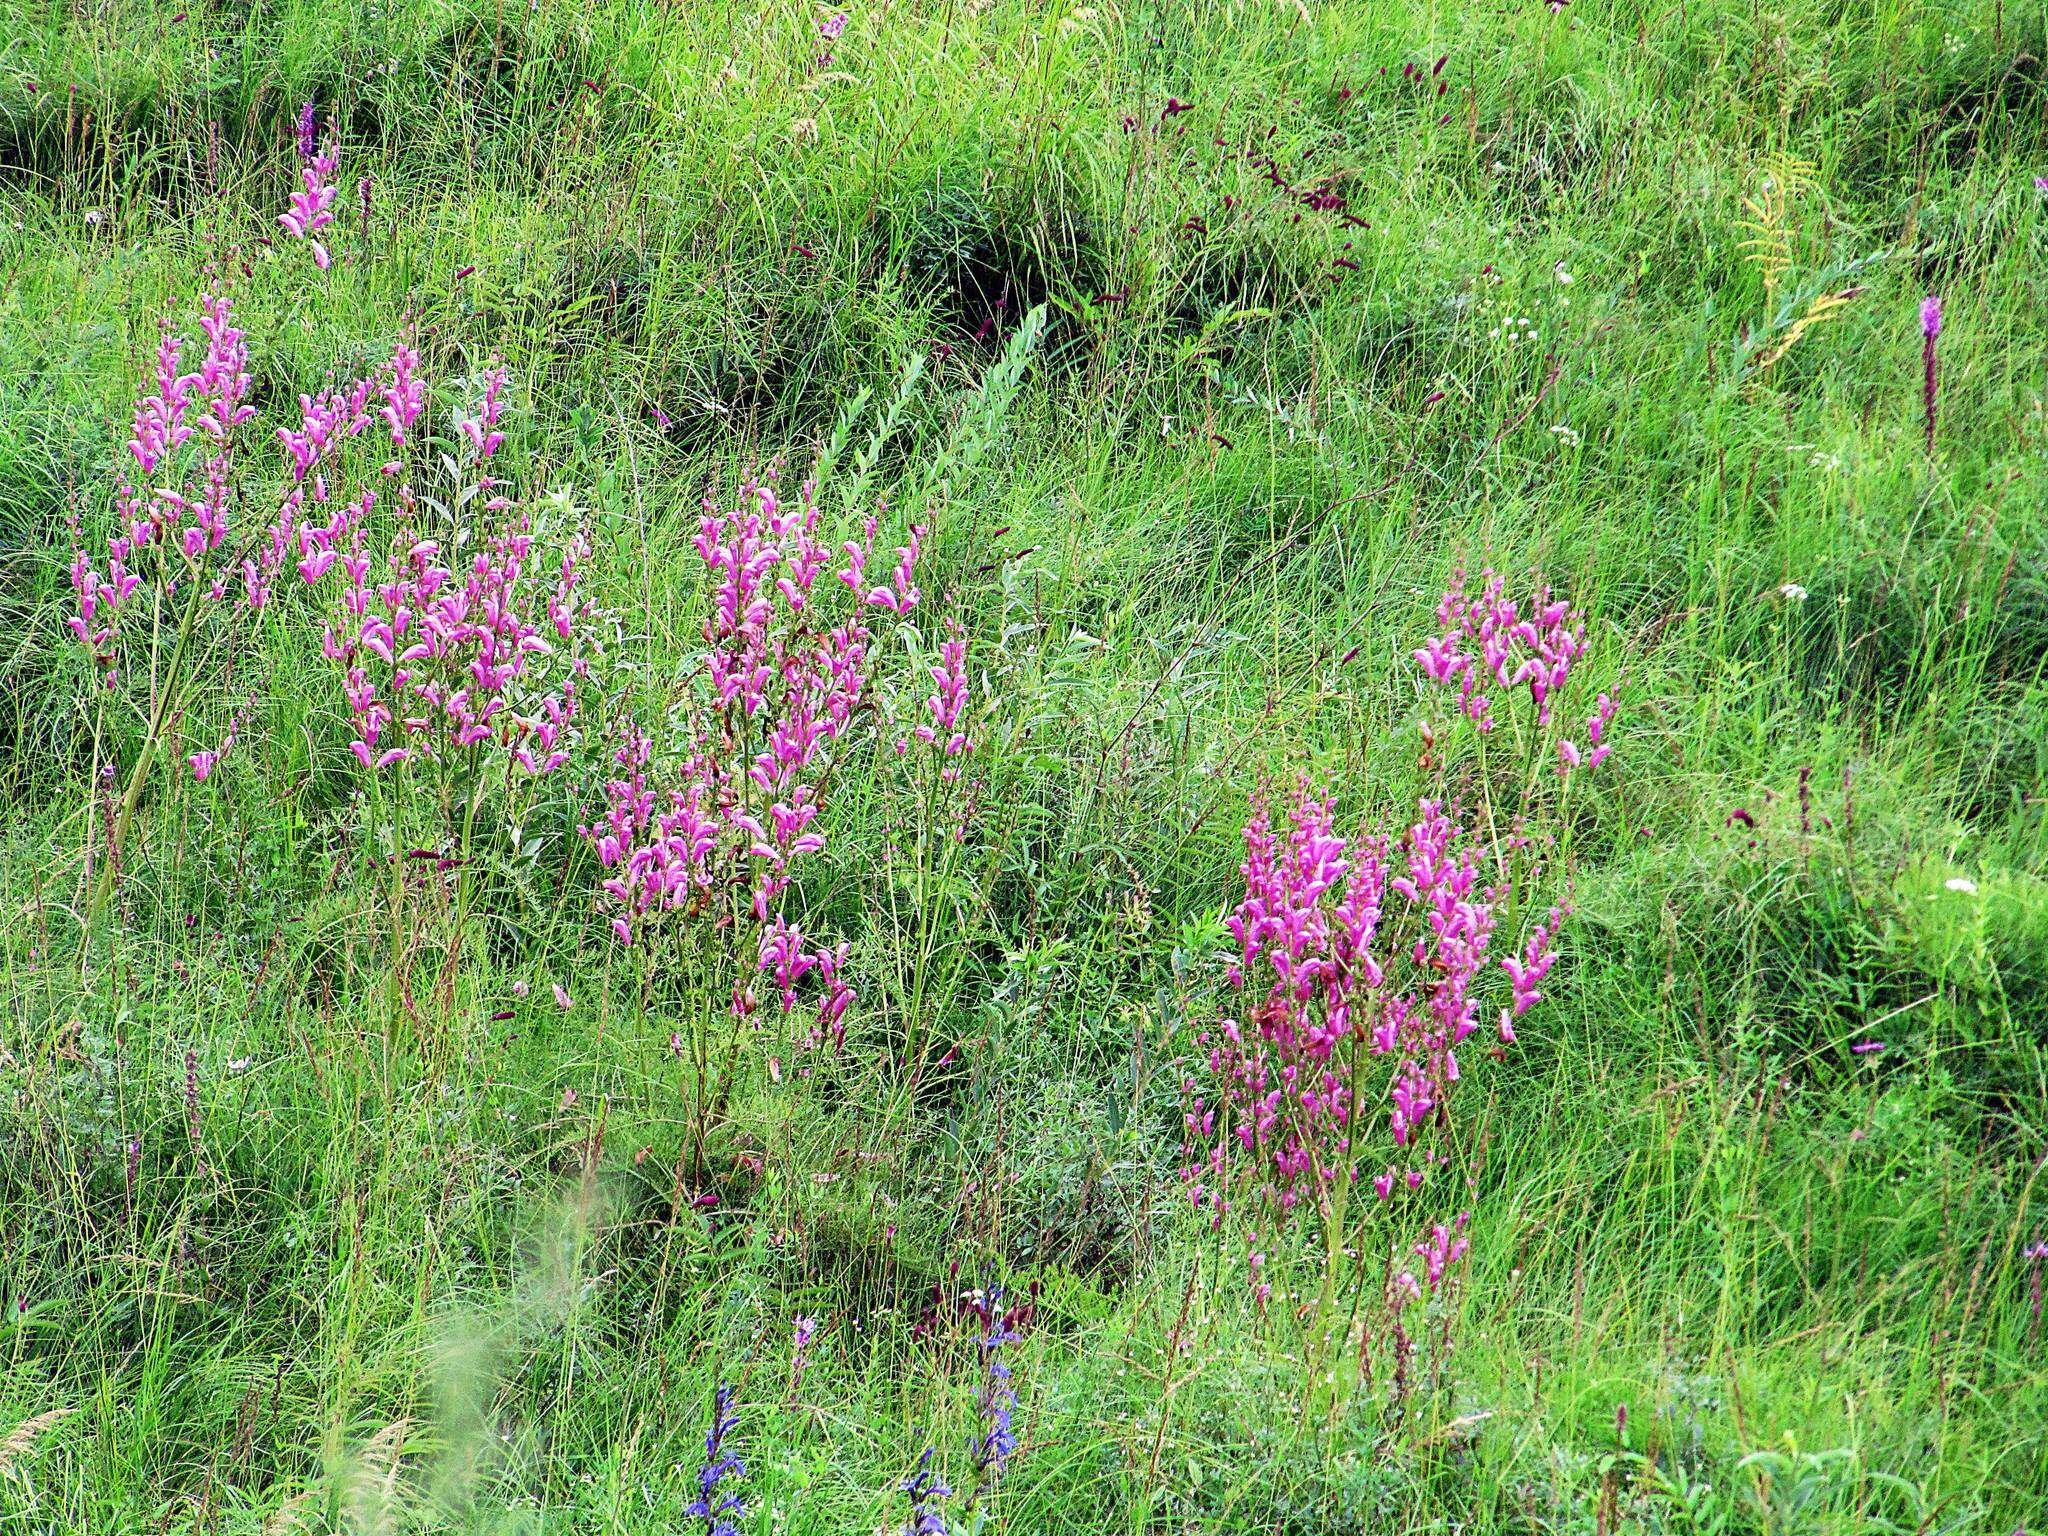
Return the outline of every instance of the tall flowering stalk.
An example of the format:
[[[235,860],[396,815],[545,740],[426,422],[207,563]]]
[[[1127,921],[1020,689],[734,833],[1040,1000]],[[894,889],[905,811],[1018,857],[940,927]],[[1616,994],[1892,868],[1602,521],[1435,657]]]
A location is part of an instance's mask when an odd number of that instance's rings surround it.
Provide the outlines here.
[[[982,1364],[982,1379],[977,1406],[981,1429],[969,1438],[968,1451],[977,1476],[970,1504],[995,1487],[1007,1469],[1008,1462],[1019,1446],[1012,1422],[1017,1404],[1012,1370],[1004,1351],[1022,1339],[1016,1325],[1018,1311],[1002,1309],[1003,1290],[998,1286],[991,1289],[985,1303],[987,1331],[976,1338]]]
[[[1303,778],[1280,809],[1262,788],[1244,830],[1243,895],[1225,922],[1237,946],[1226,977],[1240,1004],[1199,1040],[1206,1059],[1184,1081],[1189,1193],[1219,1233],[1233,1210],[1250,1223],[1250,1280],[1262,1305],[1271,1291],[1268,1249],[1305,1217],[1321,1231],[1322,1286],[1317,1325],[1331,1324],[1337,1277],[1356,1238],[1353,1197],[1367,1183],[1381,1206],[1423,1190],[1459,1145],[1450,1106],[1475,1054],[1466,1044],[1492,1013],[1500,1047],[1514,1042],[1514,1023],[1540,1002],[1569,907],[1555,904],[1524,924],[1517,919],[1548,874],[1533,819],[1546,806],[1533,773],[1522,776],[1507,836],[1499,835],[1493,783],[1482,775],[1475,808],[1438,795],[1424,798],[1402,828],[1348,837],[1338,830],[1335,801]],[[1457,580],[1439,608],[1439,635],[1415,654],[1425,680],[1442,690],[1482,744],[1506,721],[1532,767],[1553,741],[1562,777],[1604,760],[1615,701],[1603,693],[1574,742],[1557,707],[1586,640],[1576,612],[1542,592],[1526,605],[1506,597],[1502,580],[1488,571],[1475,597]],[[1402,1372],[1409,1343],[1402,1312],[1447,1285],[1468,1248],[1469,1209],[1422,1224],[1388,1268],[1384,1335]]]
[[[67,627],[92,656],[108,690],[123,688],[131,654],[155,651],[155,629],[162,615],[176,615],[177,628],[165,662],[142,669],[144,734],[112,818],[110,855],[95,886],[95,907],[110,893],[114,858],[124,846],[152,764],[183,709],[200,656],[220,657],[232,649],[226,638],[204,635],[203,617],[261,609],[269,593],[249,549],[236,541],[240,499],[239,472],[253,443],[245,428],[253,419],[248,344],[225,293],[200,296],[198,324],[204,347],[197,369],[181,370],[188,341],[166,325],[156,353],[153,381],[135,404],[127,457],[114,488],[114,527],[107,537],[103,565],[90,561],[80,540],[69,572],[76,603]]]
[[[1930,454],[1934,451],[1936,440],[1938,377],[1937,347],[1943,319],[1942,302],[1938,295],[1928,295],[1920,303],[1920,317],[1923,339],[1923,398],[1926,448]]]
[[[702,1536],[739,1536],[737,1520],[745,1516],[742,1495],[723,1486],[727,1478],[738,1479],[745,1476],[744,1463],[727,1449],[726,1440],[739,1421],[731,1405],[736,1389],[723,1383],[715,1389],[711,1424],[705,1438],[705,1455],[698,1474],[699,1494],[684,1512],[701,1524]]]
[[[785,1017],[808,991],[816,1002],[807,1044],[841,1043],[853,993],[848,974],[849,947],[807,934],[787,898],[795,871],[826,845],[821,815],[828,786],[867,718],[874,637],[863,619],[874,610],[904,621],[921,600],[913,578],[924,530],[912,526],[885,580],[869,575],[877,523],[832,549],[808,482],[787,498],[772,471],[744,483],[731,511],[706,500],[695,542],[710,585],[703,666],[686,681],[686,696],[661,744],[631,717],[621,726],[600,817],[581,828],[605,872],[602,889],[613,935],[642,958],[643,992],[693,945],[700,960],[716,955],[730,996],[723,1009],[728,1031],[721,1050],[701,1012],[678,1044],[691,1062],[699,1160],[709,1122],[722,1103],[764,978]]]
[[[815,1337],[816,1318],[800,1315],[793,1320],[790,1373],[785,1398],[788,1403],[794,1404],[811,1362],[811,1346]]]
[[[320,234],[334,219],[333,206],[338,193],[336,178],[338,164],[335,131],[331,122],[323,136],[317,118],[316,104],[310,100],[303,104],[297,121],[296,146],[300,162],[299,188],[292,193],[287,210],[277,218],[278,224],[292,236],[307,243],[320,270],[327,271],[332,261],[328,250]]]
[[[289,458],[292,484],[274,544],[279,562],[291,556],[304,583],[331,593],[321,649],[338,670],[352,731],[348,745],[366,777],[385,835],[380,856],[390,859],[393,987],[402,969],[404,877],[399,858],[411,832],[447,844],[460,871],[450,946],[461,942],[475,885],[471,867],[478,813],[494,790],[511,806],[522,784],[554,772],[567,760],[589,666],[588,623],[595,609],[579,589],[588,543],[558,498],[559,526],[548,527],[492,472],[502,443],[508,374],[494,363],[483,376],[480,396],[451,419],[452,452],[439,457],[458,482],[451,498],[426,502],[413,491],[407,466],[423,448],[427,400],[418,353],[403,339],[379,374],[301,400],[301,424],[277,432]],[[337,498],[341,447],[374,428],[387,453],[367,484]],[[448,826],[407,828],[408,780],[424,774],[435,790],[423,803],[447,809]]]

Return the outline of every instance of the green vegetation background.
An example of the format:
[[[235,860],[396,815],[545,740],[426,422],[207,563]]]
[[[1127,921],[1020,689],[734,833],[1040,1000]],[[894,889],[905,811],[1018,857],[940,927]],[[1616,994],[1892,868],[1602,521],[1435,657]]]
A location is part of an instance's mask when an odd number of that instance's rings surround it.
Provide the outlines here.
[[[2046,1238],[2048,419],[2048,107],[2040,4],[1610,3],[881,4],[823,41],[824,11],[777,3],[0,3],[0,1427],[0,1530],[683,1530],[712,1381],[738,1377],[753,1534],[898,1529],[897,1484],[928,1440],[958,1469],[975,1397],[973,1350],[914,1330],[934,1287],[1040,1279],[1042,1317],[1016,1352],[1024,1452],[983,1518],[1005,1531],[2010,1532],[2048,1510],[2048,1370],[2027,1247]],[[524,394],[513,460],[597,515],[601,582],[659,674],[689,649],[695,501],[770,454],[802,462],[858,389],[886,396],[907,354],[933,361],[884,491],[932,446],[1026,308],[1050,318],[1029,384],[955,503],[933,557],[1002,699],[982,763],[1011,829],[950,913],[939,1017],[969,1052],[885,1139],[859,1096],[763,1082],[735,1137],[770,1154],[715,1217],[671,1210],[679,1126],[664,1034],[636,1023],[576,880],[534,879],[464,960],[437,1040],[389,1049],[351,975],[323,760],[340,743],[314,649],[280,647],[241,767],[171,805],[111,957],[80,967],[76,899],[91,793],[92,681],[62,629],[73,505],[97,518],[158,326],[210,262],[234,265],[266,411],[420,322],[441,377],[505,356]],[[1421,747],[1408,651],[1458,560],[1542,573],[1587,609],[1603,685],[1626,675],[1614,774],[1573,830],[1580,914],[1548,1004],[1481,1084],[1488,1151],[1453,1365],[1395,1434],[1375,1414],[1299,1423],[1297,1367],[1177,1200],[1177,1069],[1256,776],[1313,765],[1362,813],[1400,805]],[[337,263],[323,279],[260,243],[289,186],[291,119],[312,96],[345,125]],[[835,811],[831,908],[869,969],[902,960],[876,881],[891,831],[851,799]],[[1945,298],[1936,446],[1925,449],[1918,302]],[[1358,223],[1287,200],[1222,139],[1340,192]],[[786,1404],[791,1318],[822,1320],[799,1406]],[[187,1144],[190,1052],[205,1158]]]

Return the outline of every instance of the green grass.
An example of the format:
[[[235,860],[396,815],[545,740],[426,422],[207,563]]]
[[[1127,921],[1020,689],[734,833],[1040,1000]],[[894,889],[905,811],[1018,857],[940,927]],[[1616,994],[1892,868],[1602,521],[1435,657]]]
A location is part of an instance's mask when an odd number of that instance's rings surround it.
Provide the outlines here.
[[[824,64],[816,8],[732,3],[0,4],[0,1531],[669,1531],[687,1527],[712,1384],[738,1381],[750,1536],[900,1529],[899,1483],[927,1443],[961,1486],[979,1376],[966,1325],[928,1303],[999,1274],[1040,1308],[1015,1355],[1024,1453],[975,1518],[1009,1532],[1976,1532],[2004,1536],[2048,1511],[2048,1355],[2022,1251],[2048,1234],[2048,196],[2048,10],[1992,3],[1573,5],[901,3],[852,15]],[[806,464],[859,390],[887,403],[910,356],[930,362],[860,495],[930,510],[929,600],[966,621],[988,689],[979,835],[940,884],[904,876],[904,807],[882,774],[838,792],[807,908],[852,943],[863,992],[840,1063],[749,1074],[722,1131],[718,1205],[690,1208],[681,1074],[606,932],[567,808],[532,825],[533,862],[493,854],[484,911],[431,1000],[390,1030],[337,691],[304,627],[266,624],[251,659],[268,680],[237,757],[207,786],[157,781],[109,920],[89,922],[96,754],[135,746],[64,630],[73,509],[98,539],[136,385],[209,261],[232,266],[268,431],[297,392],[383,355],[410,319],[440,380],[506,359],[521,398],[508,471],[522,488],[572,487],[641,697],[657,698],[697,645],[696,501],[771,456]],[[1417,788],[1422,700],[1406,657],[1460,560],[1549,579],[1588,614],[1593,682],[1624,690],[1612,774],[1574,807],[1568,863],[1579,910],[1547,1003],[1466,1087],[1478,1216],[1448,1364],[1393,1423],[1372,1404],[1306,1417],[1287,1292],[1264,1314],[1179,1192],[1179,1067],[1223,1001],[1214,916],[1232,900],[1244,807],[1261,774],[1320,773],[1352,814],[1386,815]],[[312,95],[346,125],[333,272],[265,243],[291,181],[291,120]],[[1223,139],[1341,193],[1366,228],[1285,200]],[[1014,401],[976,394],[1024,311],[1049,321]],[[1918,306],[1944,296],[1937,448],[1924,449]],[[905,1017],[961,1055],[911,1085],[889,1065]],[[241,698],[197,698],[184,733],[217,738]],[[796,1316],[820,1320],[802,1389],[788,1391]],[[1817,297],[1853,289],[1834,316],[1792,334]]]

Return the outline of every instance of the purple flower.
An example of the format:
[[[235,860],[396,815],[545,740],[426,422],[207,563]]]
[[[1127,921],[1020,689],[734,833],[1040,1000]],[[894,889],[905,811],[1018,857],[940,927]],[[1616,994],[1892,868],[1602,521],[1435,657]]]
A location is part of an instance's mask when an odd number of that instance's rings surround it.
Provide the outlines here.
[[[1016,1450],[1018,1442],[1011,1425],[1016,1402],[1011,1369],[1003,1357],[1004,1348],[1019,1341],[1021,1335],[1009,1325],[1008,1315],[999,1310],[1003,1292],[994,1287],[988,1295],[989,1332],[978,1340],[984,1363],[984,1380],[979,1403],[984,1432],[969,1439],[969,1449],[982,1486],[992,1485],[1003,1473],[1008,1457]]]
[[[332,123],[323,149],[314,104],[310,99],[302,108],[297,123],[297,147],[301,163],[301,189],[292,193],[288,210],[277,217],[277,223],[295,238],[307,242],[321,271],[329,269],[331,257],[319,234],[333,219],[333,204],[339,190],[334,180],[338,164]]]
[[[834,40],[841,36],[849,20],[846,13],[838,12],[821,22],[819,28],[820,36],[827,40]]]
[[[1923,396],[1926,448],[1932,454],[1936,439],[1938,382],[1937,373],[1937,343],[1942,323],[1942,306],[1939,296],[1930,294],[1923,299],[1919,310],[1923,335]]]
[[[920,1459],[917,1470],[899,1485],[899,1490],[909,1497],[910,1509],[902,1531],[904,1536],[948,1536],[943,1514],[935,1507],[936,1502],[950,1496],[952,1491],[929,1470],[934,1448],[927,1447]]]
[[[737,1479],[745,1475],[744,1463],[724,1450],[725,1438],[737,1424],[737,1414],[730,1408],[735,1389],[728,1384],[715,1388],[712,1422],[705,1438],[705,1460],[699,1472],[700,1497],[686,1508],[686,1514],[703,1521],[704,1536],[739,1536],[738,1528],[731,1517],[744,1517],[744,1506],[739,1493],[720,1494],[720,1482],[729,1475]]]
[[[810,1363],[809,1352],[815,1331],[816,1319],[800,1315],[794,1319],[792,1358],[788,1395],[793,1401]]]

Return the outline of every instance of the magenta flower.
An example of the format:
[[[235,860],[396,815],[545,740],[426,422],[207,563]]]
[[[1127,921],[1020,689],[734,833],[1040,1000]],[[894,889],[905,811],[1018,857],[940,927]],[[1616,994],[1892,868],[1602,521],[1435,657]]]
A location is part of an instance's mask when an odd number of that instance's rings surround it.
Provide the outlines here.
[[[810,1349],[816,1329],[816,1321],[811,1317],[800,1315],[793,1320],[791,1370],[785,1398],[793,1402],[810,1364]]]
[[[1243,896],[1224,921],[1235,946],[1225,975],[1238,1004],[1197,1042],[1204,1059],[1183,1077],[1184,1182],[1216,1231],[1237,1206],[1255,1223],[1254,1250],[1267,1254],[1267,1228],[1313,1212],[1333,1264],[1360,1240],[1346,1227],[1351,1185],[1369,1181],[1376,1206],[1423,1189],[1429,1169],[1450,1157],[1443,1129],[1469,1062],[1467,1043],[1483,1017],[1497,1020],[1500,1048],[1515,1043],[1515,1022],[1544,1000],[1570,904],[1544,907],[1506,955],[1495,954],[1499,926],[1528,905],[1521,889],[1542,874],[1542,841],[1515,819],[1505,837],[1491,831],[1497,818],[1427,797],[1400,831],[1341,835],[1332,799],[1301,780],[1281,815],[1265,790],[1255,796],[1244,829]],[[1426,680],[1451,692],[1457,711],[1483,733],[1517,709],[1516,736],[1542,751],[1544,732],[1585,644],[1583,625],[1572,606],[1540,591],[1530,603],[1507,598],[1501,578],[1488,571],[1476,598],[1457,579],[1439,607],[1439,633],[1414,654]],[[1387,1298],[1396,1320],[1386,1341],[1401,1360],[1399,1311],[1445,1284],[1468,1251],[1469,1211],[1431,1224],[1409,1249],[1417,1263],[1388,1276]],[[1584,746],[1551,739],[1567,766],[1605,758],[1616,699],[1608,693],[1586,718]],[[1379,1116],[1404,1165],[1361,1170]]]
[[[1556,952],[1551,943],[1566,914],[1565,909],[1553,907],[1546,919],[1536,925],[1521,956],[1504,958],[1500,964],[1511,980],[1513,995],[1511,1014],[1518,1019],[1543,998],[1540,985],[1556,960]],[[1503,1040],[1512,1040],[1510,1029]]]
[[[402,460],[426,403],[416,350],[402,339],[379,373],[301,401],[301,426],[278,430],[295,478],[274,540],[283,556],[295,540],[299,575],[314,586],[338,563],[345,574],[339,612],[326,625],[322,651],[342,668],[343,690],[356,731],[349,749],[372,772],[497,741],[526,776],[544,776],[564,764],[587,662],[578,643],[579,626],[594,610],[577,592],[587,548],[580,532],[566,534],[551,566],[537,558],[533,516],[502,495],[489,467],[500,444],[505,372],[492,365],[475,416],[457,416],[456,431],[471,449],[465,498],[472,518],[458,535],[470,548],[460,559],[439,540],[403,531],[387,550],[382,578],[374,581],[365,532],[379,493],[371,486],[327,510],[331,493],[323,467],[344,442],[365,432],[375,408],[396,456],[381,466],[407,530],[418,517]]]
[[[325,272],[330,266],[329,251],[317,235],[333,220],[333,205],[339,189],[334,179],[338,163],[331,123],[323,145],[317,126],[315,104],[309,100],[300,111],[297,129],[297,147],[301,163],[299,189],[292,193],[287,211],[276,220],[293,237],[308,242],[318,267]]]
[[[967,644],[957,619],[947,619],[947,639],[940,643],[940,663],[928,669],[937,690],[924,701],[931,720],[916,726],[911,735],[935,747],[944,759],[961,758],[973,752],[974,742],[960,726],[969,691],[966,661]],[[941,771],[942,782],[953,782],[960,772],[957,764],[949,762]],[[907,745],[899,743],[899,752]]]
[[[1937,345],[1942,326],[1942,302],[1937,295],[1927,295],[1920,305],[1920,316],[1923,339],[1923,399],[1926,448],[1932,454],[1936,438],[1938,380]]]
[[[816,996],[816,1022],[808,1043],[841,1042],[850,1005],[849,945],[822,943],[783,907],[796,867],[825,848],[822,789],[867,710],[871,636],[861,617],[872,606],[904,615],[920,600],[912,578],[924,530],[913,526],[886,585],[866,578],[877,524],[867,519],[863,538],[842,543],[836,576],[857,601],[851,610],[828,617],[832,589],[818,580],[835,563],[809,483],[785,500],[772,472],[743,483],[737,508],[705,501],[694,542],[710,582],[701,691],[683,710],[684,747],[670,759],[657,760],[652,739],[630,720],[622,726],[614,756],[618,772],[605,784],[603,815],[580,829],[599,859],[612,931],[623,944],[638,946],[677,920],[714,915],[717,892],[742,892],[758,976],[767,978],[784,1013],[792,1012],[807,989]],[[965,641],[956,635],[942,647],[933,714],[964,752],[971,746],[954,725],[965,698]],[[742,1019],[757,1006],[752,984],[743,978],[733,984],[732,1014]]]
[[[183,557],[184,571],[155,560],[154,577],[166,597],[188,573],[200,592],[217,604],[224,602],[231,579],[240,573],[249,607],[261,607],[268,589],[257,561],[244,559],[239,570],[214,558],[228,540],[235,499],[240,429],[254,418],[248,348],[227,297],[207,294],[200,297],[198,323],[206,344],[198,370],[179,372],[185,343],[167,326],[156,353],[154,391],[137,399],[128,449],[142,475],[155,483],[146,495],[122,477],[115,487],[116,527],[107,539],[107,563],[102,572],[77,548],[69,574],[78,605],[66,626],[99,660],[109,687],[118,679],[115,614],[133,595],[144,579],[136,566],[144,551],[164,539]],[[183,450],[196,442],[199,450],[189,459]]]
[[[1505,580],[1490,570],[1482,571],[1482,592],[1476,597],[1467,596],[1462,568],[1438,607],[1439,634],[1413,654],[1426,679],[1443,686],[1457,685],[1460,709],[1483,731],[1494,728],[1489,683],[1503,690],[1526,685],[1541,727],[1549,723],[1552,697],[1564,686],[1573,662],[1585,647],[1584,625],[1570,605],[1552,600],[1547,589],[1540,590],[1525,612],[1519,603],[1504,596]]]

